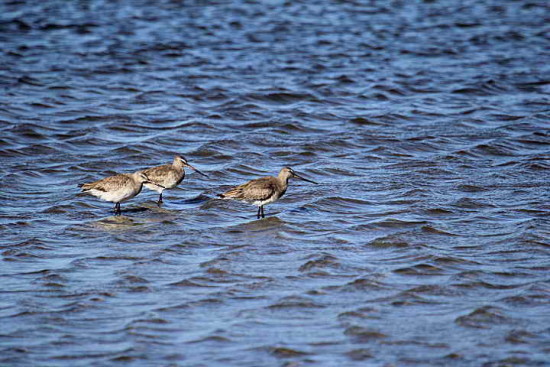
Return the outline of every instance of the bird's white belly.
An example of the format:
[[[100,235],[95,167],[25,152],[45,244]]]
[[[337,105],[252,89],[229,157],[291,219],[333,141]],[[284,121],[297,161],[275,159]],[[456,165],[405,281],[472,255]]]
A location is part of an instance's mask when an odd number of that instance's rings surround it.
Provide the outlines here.
[[[146,186],[148,189],[156,191],[159,193],[162,193],[165,188],[152,184],[145,183],[144,186]],[[164,186],[167,188],[171,188],[172,187]]]
[[[260,201],[255,201],[251,203],[257,206],[262,206],[275,202],[279,197],[276,195],[272,195],[271,197],[266,200]]]
[[[117,203],[118,202],[122,202],[135,196],[135,190],[131,190],[125,189],[119,190],[106,192],[98,190],[93,189],[89,191],[93,195],[103,200]]]

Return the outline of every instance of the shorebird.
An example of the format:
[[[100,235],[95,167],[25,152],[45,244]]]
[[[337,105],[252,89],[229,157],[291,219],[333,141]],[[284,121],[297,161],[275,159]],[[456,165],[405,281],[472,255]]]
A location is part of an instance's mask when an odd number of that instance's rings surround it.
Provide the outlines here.
[[[264,210],[263,206],[275,202],[284,195],[287,189],[290,178],[295,178],[317,184],[317,182],[307,179],[299,175],[289,167],[282,168],[277,177],[270,176],[252,180],[244,184],[237,186],[218,196],[224,199],[231,199],[243,201],[258,206],[257,219],[261,217],[265,218]]]
[[[120,203],[134,197],[140,193],[144,183],[150,183],[149,178],[142,172],[134,172],[136,173],[124,174],[119,174],[102,179],[94,182],[82,184],[78,186],[82,188],[82,192],[86,192],[103,200],[115,203],[115,215],[121,215]]]
[[[188,167],[194,170],[203,176],[208,177],[208,176],[189,164],[185,158],[180,155],[176,155],[172,163],[143,170],[142,172],[146,174],[149,179],[150,183],[145,183],[145,186],[150,189],[156,191],[160,194],[157,204],[159,207],[163,200],[162,194],[165,189],[171,189],[177,186],[184,179],[185,175],[184,167]]]

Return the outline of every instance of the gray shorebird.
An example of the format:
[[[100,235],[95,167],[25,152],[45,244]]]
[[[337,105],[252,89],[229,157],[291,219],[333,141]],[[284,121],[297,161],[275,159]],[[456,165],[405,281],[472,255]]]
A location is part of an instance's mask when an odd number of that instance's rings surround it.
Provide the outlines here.
[[[208,178],[208,176],[189,164],[185,158],[180,155],[176,155],[171,165],[169,164],[158,166],[143,170],[142,172],[146,174],[150,182],[144,184],[147,188],[156,191],[160,194],[157,204],[159,205],[163,202],[163,198],[162,194],[165,189],[172,189],[182,182],[185,176],[185,172],[184,168],[188,167],[192,169],[203,176]]]
[[[305,181],[317,184],[317,182],[307,179],[299,175],[289,167],[282,168],[277,177],[270,176],[252,180],[244,184],[237,186],[218,196],[224,199],[231,199],[243,201],[258,206],[257,218],[265,217],[263,206],[275,202],[284,195],[288,187],[290,178],[296,178]]]
[[[114,175],[94,182],[82,184],[78,186],[82,188],[82,192],[88,193],[103,200],[115,203],[115,215],[121,215],[120,203],[130,199],[134,197],[140,193],[144,184],[150,182],[148,176],[142,172],[134,172],[136,173]]]

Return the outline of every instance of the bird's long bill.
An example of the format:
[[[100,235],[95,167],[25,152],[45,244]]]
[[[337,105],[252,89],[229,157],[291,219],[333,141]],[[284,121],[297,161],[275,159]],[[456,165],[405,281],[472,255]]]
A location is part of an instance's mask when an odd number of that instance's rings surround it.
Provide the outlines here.
[[[151,181],[145,181],[144,183],[150,184],[160,187],[164,189],[166,189],[166,187],[164,186]]]
[[[299,175],[294,172],[294,176],[299,179],[304,181],[316,184],[317,184],[319,183],[309,179],[307,179]]]
[[[201,175],[207,178],[209,178],[209,176],[203,173],[191,165],[189,164],[186,165]]]

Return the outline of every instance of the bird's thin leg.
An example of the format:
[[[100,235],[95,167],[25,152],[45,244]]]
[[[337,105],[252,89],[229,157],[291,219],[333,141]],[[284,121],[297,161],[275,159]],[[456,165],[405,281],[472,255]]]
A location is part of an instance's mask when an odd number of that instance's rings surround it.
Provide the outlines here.
[[[163,203],[162,192],[161,192],[157,203],[159,206]]]
[[[116,203],[115,206],[115,215],[121,215],[121,212],[120,203]]]
[[[261,213],[261,206],[259,206],[258,209],[257,215],[257,219],[260,219]]]
[[[261,208],[261,212],[262,218],[265,218],[264,207],[263,206],[259,207]]]

